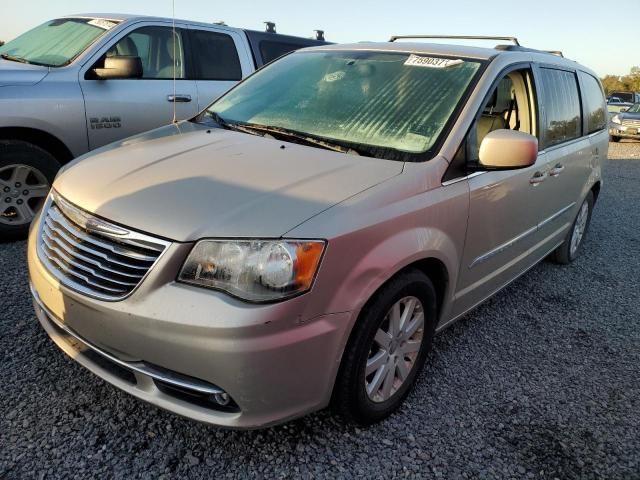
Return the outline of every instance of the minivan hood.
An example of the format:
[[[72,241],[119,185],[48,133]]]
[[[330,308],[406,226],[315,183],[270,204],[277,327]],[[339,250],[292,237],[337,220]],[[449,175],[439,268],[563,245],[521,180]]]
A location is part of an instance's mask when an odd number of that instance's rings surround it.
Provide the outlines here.
[[[34,85],[41,81],[49,72],[49,68],[47,67],[20,63],[18,62],[8,61],[0,58],[0,87],[7,86],[25,86]]]
[[[98,150],[76,160],[53,182],[56,191],[71,202],[104,218],[128,227],[177,241],[192,241],[207,237],[279,237],[311,217],[362,191],[401,173],[404,163],[350,155],[186,122],[175,126],[164,127]]]

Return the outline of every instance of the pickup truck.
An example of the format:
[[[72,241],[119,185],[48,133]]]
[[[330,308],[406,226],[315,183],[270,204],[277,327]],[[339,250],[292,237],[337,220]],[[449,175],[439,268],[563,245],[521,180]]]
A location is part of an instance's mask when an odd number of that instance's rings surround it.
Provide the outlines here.
[[[111,14],[107,15],[76,15],[51,20],[0,46],[0,239],[26,236],[30,222],[44,199],[59,168],[73,159],[89,151],[129,136],[174,122],[193,117],[231,87],[263,65],[288,52],[302,47],[326,44],[321,31],[312,39],[276,34],[274,24],[268,22],[266,32],[232,28],[225,25],[164,18]]]

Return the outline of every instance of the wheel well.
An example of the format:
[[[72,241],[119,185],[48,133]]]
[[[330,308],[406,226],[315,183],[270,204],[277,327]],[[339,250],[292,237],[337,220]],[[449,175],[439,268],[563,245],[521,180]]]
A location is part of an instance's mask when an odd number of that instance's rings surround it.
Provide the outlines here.
[[[594,204],[597,200],[600,192],[601,184],[600,182],[596,182],[592,187],[591,190],[593,194],[594,198]]]
[[[8,127],[6,128],[0,128],[0,140],[19,140],[31,143],[39,147],[53,155],[62,165],[73,159],[73,155],[63,142],[56,137],[44,131],[36,129],[20,127]]]
[[[436,292],[438,318],[440,315],[449,281],[449,276],[445,265],[439,260],[435,258],[429,258],[427,259],[423,259],[409,265],[404,269],[416,268],[428,276],[432,283]]]

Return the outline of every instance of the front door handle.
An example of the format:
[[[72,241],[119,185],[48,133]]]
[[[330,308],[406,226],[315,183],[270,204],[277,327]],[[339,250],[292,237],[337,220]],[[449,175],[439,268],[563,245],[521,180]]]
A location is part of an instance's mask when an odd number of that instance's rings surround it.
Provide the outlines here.
[[[534,186],[536,186],[544,181],[548,176],[547,172],[543,172],[537,171],[530,180],[530,184]]]
[[[560,163],[558,163],[550,170],[549,175],[552,177],[557,177],[557,176],[564,171],[565,167]]]
[[[167,95],[167,101],[171,102],[180,103],[184,103],[191,102],[192,98],[191,99],[191,95],[181,94],[177,94],[175,95]]]

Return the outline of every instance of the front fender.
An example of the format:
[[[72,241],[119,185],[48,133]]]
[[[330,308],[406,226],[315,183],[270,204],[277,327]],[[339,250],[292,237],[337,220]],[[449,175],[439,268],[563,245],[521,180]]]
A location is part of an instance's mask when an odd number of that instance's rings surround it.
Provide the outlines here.
[[[439,322],[447,318],[457,278],[466,232],[469,199],[467,182],[459,182],[445,187],[440,184],[440,167],[435,161],[433,165],[422,165],[386,181],[331,208],[288,233],[287,237],[312,238],[327,238],[329,242],[310,301],[310,310],[317,314],[360,310],[377,290],[387,281],[404,268],[416,262],[427,259],[436,259],[446,268],[448,278]],[[424,181],[425,178],[438,181]]]

